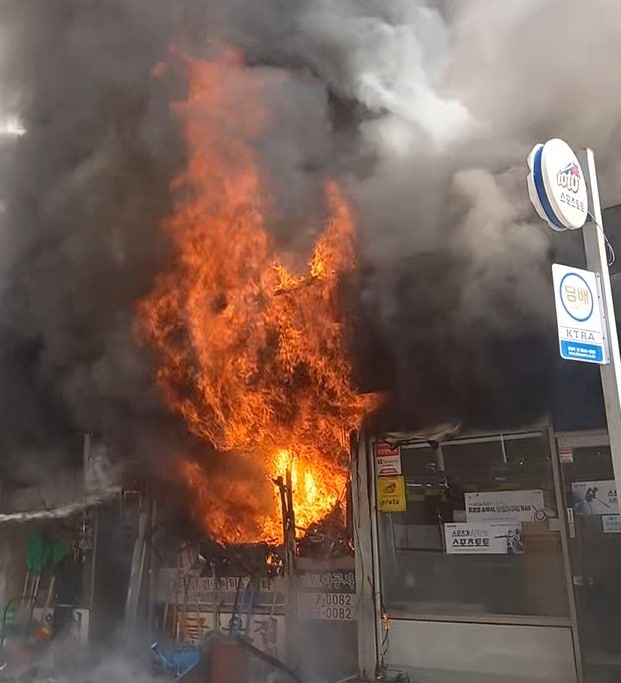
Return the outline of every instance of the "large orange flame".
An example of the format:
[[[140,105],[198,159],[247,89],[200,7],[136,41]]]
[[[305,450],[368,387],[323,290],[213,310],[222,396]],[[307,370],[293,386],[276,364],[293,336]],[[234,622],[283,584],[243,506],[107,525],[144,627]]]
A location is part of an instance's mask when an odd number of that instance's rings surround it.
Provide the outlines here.
[[[253,142],[261,137],[266,117],[262,95],[266,79],[242,68],[238,59],[198,62],[189,65],[189,101],[184,110],[188,155],[187,172],[176,183],[177,208],[166,223],[176,254],[175,268],[160,276],[150,296],[139,307],[139,332],[155,347],[159,359],[158,382],[170,407],[187,421],[190,430],[220,452],[236,452],[262,480],[237,477],[224,466],[210,475],[198,462],[185,462],[182,469],[208,531],[222,540],[232,542],[272,541],[281,537],[280,496],[270,480],[291,470],[296,523],[303,528],[327,514],[342,496],[346,483],[347,433],[357,426],[369,402],[352,388],[336,289],[339,275],[354,268],[354,222],[351,210],[335,182],[325,184],[326,225],[307,262],[296,270],[277,253],[266,227],[270,196],[261,176]]]

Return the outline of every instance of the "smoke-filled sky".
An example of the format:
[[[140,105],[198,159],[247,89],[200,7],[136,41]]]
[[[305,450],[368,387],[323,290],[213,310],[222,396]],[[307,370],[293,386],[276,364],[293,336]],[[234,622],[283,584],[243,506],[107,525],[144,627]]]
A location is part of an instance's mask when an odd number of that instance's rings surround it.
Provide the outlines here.
[[[621,7],[616,0],[435,0],[184,0],[4,0],[0,8],[0,118],[18,115],[27,133],[0,143],[0,174],[3,211],[0,217],[0,460],[12,471],[30,480],[41,466],[62,462],[75,447],[73,436],[89,429],[104,434],[128,456],[169,448],[181,428],[168,418],[152,381],[151,359],[132,339],[132,307],[148,290],[171,254],[160,226],[172,203],[168,185],[183,163],[181,136],[168,105],[183,94],[182,78],[172,69],[164,79],[150,78],[151,67],[168,56],[170,43],[186,40],[197,57],[213,38],[243,47],[250,68],[275,69],[284,77],[270,95],[271,124],[257,146],[276,199],[272,230],[287,245],[305,244],[308,236],[295,233],[299,216],[313,210],[323,176],[338,175],[350,192],[359,220],[361,258],[369,273],[360,285],[366,321],[393,353],[399,397],[418,423],[453,418],[486,422],[478,413],[496,409],[500,421],[516,403],[532,402],[525,392],[531,379],[545,386],[554,354],[549,262],[554,249],[568,251],[569,236],[555,237],[538,221],[526,198],[525,159],[533,144],[557,136],[596,150],[604,206],[621,201],[621,87]],[[524,351],[521,361],[504,362],[517,343]],[[533,404],[522,416],[529,420],[546,406]]]

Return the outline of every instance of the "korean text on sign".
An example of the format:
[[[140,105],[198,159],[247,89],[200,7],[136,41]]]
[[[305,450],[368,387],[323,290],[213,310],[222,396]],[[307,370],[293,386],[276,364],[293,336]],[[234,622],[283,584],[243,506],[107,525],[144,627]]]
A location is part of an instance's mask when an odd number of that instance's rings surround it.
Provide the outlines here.
[[[576,286],[569,284],[564,284],[564,294],[568,302],[589,306],[591,297],[589,290],[584,286]]]

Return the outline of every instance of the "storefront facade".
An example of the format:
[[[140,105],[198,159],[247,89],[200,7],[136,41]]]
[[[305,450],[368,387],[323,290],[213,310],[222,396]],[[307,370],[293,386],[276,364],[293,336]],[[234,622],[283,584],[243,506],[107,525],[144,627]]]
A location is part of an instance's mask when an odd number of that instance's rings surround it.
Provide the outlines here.
[[[404,674],[421,683],[505,681],[519,683],[605,683],[621,679],[621,587],[621,534],[607,433],[603,430],[556,432],[548,425],[527,430],[466,435],[437,442],[405,433],[360,435],[353,475],[358,599],[359,667],[368,679],[380,673],[392,679]]]

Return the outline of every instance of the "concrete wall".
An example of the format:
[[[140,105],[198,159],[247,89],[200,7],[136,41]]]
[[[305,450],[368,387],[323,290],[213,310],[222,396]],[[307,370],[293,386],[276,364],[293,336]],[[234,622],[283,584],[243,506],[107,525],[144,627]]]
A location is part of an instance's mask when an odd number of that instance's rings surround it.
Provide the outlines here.
[[[439,683],[459,681],[459,683],[482,683],[502,681],[508,683],[573,683],[577,681],[571,632],[569,628],[465,623],[431,622],[398,619],[391,621],[385,648],[385,662],[389,669],[408,672],[417,683]]]

